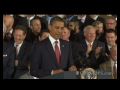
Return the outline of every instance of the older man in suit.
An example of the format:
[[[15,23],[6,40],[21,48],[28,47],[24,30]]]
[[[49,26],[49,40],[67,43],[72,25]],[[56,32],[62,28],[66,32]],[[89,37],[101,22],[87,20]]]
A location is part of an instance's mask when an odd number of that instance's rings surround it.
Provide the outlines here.
[[[15,56],[14,51],[14,47],[13,46],[9,44],[4,41],[4,37],[6,32],[6,27],[4,23],[3,24],[3,79],[11,79],[11,77],[14,71],[14,54]]]
[[[111,71],[112,73],[112,77],[113,79],[117,79],[117,43],[115,46],[114,44],[110,50],[110,60],[109,60],[105,62],[100,65],[100,69],[107,70]]]
[[[31,59],[30,71],[31,75],[35,76],[36,77],[41,78],[46,76],[55,74],[60,73],[67,70],[74,71],[76,71],[77,70],[75,66],[73,65],[72,52],[70,43],[67,41],[62,40],[60,39],[62,32],[62,31],[64,28],[64,23],[63,19],[59,18],[61,17],[56,16],[51,19],[50,24],[48,27],[50,31],[50,33],[49,37],[44,40],[37,45],[33,52],[34,52]]]
[[[96,36],[96,30],[93,26],[89,25],[85,27],[84,30],[84,34],[85,38],[82,42],[81,40],[81,49],[82,49],[80,54],[84,59],[86,63],[84,64],[88,63],[89,64],[85,66],[83,65],[80,66],[84,67],[90,67],[96,69],[98,69],[100,64],[104,62],[105,60],[105,44],[99,41],[95,40]]]

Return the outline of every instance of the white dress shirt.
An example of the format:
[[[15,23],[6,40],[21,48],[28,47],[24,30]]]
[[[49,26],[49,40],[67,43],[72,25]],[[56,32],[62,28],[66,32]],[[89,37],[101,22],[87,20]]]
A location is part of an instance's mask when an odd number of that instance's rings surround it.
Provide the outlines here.
[[[56,41],[49,33],[49,36],[48,37],[52,45],[54,52],[55,50],[55,41]],[[60,46],[60,42],[58,38],[57,42],[58,40],[58,45],[60,53],[61,54]],[[51,72],[51,75],[53,75],[53,69]]]
[[[17,45],[18,55],[22,44],[24,43],[22,42],[19,44],[14,43],[15,48],[17,44],[18,46]]]
[[[98,17],[98,15],[97,15],[92,19],[96,20]]]
[[[81,19],[81,22],[84,23],[86,18],[86,14],[83,18],[78,17],[78,20]]]
[[[60,53],[61,55],[60,44],[59,38],[58,40],[56,40],[50,35],[48,36],[51,43],[54,51],[55,51],[55,41],[58,41],[58,45]]]

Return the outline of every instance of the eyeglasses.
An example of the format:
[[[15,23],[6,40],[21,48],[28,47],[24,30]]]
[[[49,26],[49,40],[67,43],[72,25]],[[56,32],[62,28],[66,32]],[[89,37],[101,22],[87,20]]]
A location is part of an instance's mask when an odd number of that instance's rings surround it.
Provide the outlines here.
[[[111,25],[115,23],[115,22],[111,23],[107,23],[105,24],[110,24]]]

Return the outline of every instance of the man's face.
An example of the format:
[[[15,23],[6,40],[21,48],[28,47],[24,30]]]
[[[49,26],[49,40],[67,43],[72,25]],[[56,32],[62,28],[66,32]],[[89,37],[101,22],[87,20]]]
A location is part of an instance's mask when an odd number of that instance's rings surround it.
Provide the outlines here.
[[[16,31],[15,29],[14,36],[14,41],[18,44],[20,44],[23,40],[24,42],[24,40],[26,36],[23,32],[24,31],[22,31],[18,29]]]
[[[112,19],[107,19],[109,20],[106,20],[105,26],[106,24],[106,29],[115,29],[116,25],[117,25],[116,21]]]
[[[70,30],[74,30],[75,28],[74,22],[69,22],[69,28]]]
[[[106,33],[106,38],[107,44],[112,45],[114,45],[117,38],[117,36],[113,33]]]
[[[50,26],[48,27],[50,31],[50,34],[53,38],[57,40],[58,39],[60,39],[62,34],[62,30],[64,29],[64,22],[59,21],[55,21],[52,25],[48,25]]]
[[[85,37],[88,42],[93,42],[95,40],[96,36],[96,31],[92,28],[89,29],[89,30],[84,33]]]
[[[36,19],[32,21],[32,24],[31,28],[34,33],[40,33],[41,29],[41,24],[40,20]]]
[[[65,27],[63,31],[62,32],[62,37],[60,37],[64,40],[69,40],[70,32],[69,33],[68,28]]]

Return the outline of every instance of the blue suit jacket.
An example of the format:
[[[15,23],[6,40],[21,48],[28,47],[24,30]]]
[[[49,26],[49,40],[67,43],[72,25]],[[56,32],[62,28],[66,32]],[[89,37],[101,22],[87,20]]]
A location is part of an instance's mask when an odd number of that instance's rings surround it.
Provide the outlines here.
[[[49,39],[49,38],[46,39],[42,41],[43,42],[38,43],[33,52],[31,60],[30,71],[31,75],[36,76],[34,77],[39,77],[39,78],[50,75],[52,70],[60,69],[67,70],[69,66],[70,67],[72,65],[73,65],[72,51],[70,43],[67,41],[60,40],[61,57],[61,66],[58,66],[54,50],[53,49],[52,45]]]
[[[11,79],[11,75],[13,74],[14,70],[14,65],[15,61],[14,63],[15,58],[14,47],[11,45],[3,41],[3,79]]]

